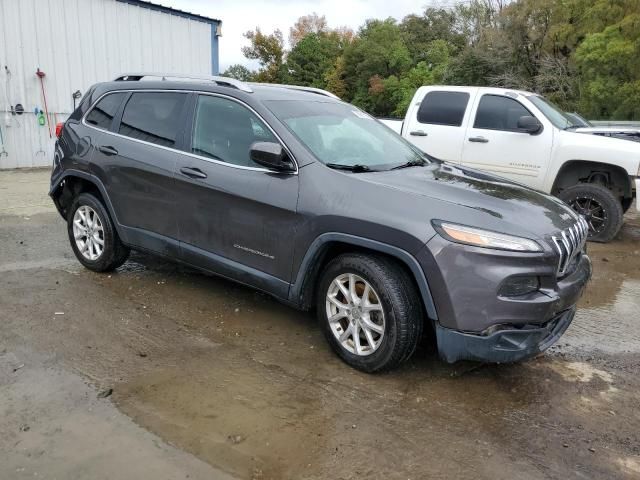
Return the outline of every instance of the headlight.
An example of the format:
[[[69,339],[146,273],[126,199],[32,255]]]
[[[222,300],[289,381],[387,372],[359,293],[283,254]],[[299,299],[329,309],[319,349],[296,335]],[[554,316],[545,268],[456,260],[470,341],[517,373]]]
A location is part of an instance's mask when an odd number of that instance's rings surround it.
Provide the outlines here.
[[[482,247],[514,251],[531,252],[541,252],[542,248],[538,243],[530,239],[464,226],[442,222],[437,224],[439,233],[446,238],[452,241],[465,244]]]

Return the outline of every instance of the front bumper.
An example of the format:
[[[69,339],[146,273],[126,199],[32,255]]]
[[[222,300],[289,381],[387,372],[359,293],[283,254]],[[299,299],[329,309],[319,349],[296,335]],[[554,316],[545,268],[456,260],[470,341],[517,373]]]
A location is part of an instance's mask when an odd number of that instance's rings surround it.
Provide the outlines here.
[[[509,328],[496,331],[486,336],[476,335],[449,329],[436,324],[436,333],[438,348],[441,358],[447,362],[452,363],[461,360],[468,360],[497,363],[508,363],[524,360],[544,351],[559,339],[572,322],[576,310],[574,306],[553,318],[545,324],[526,328]]]
[[[568,274],[561,278],[557,276],[557,256],[550,248],[538,254],[525,254],[454,244],[436,236],[418,256],[429,279],[438,315],[435,327],[439,353],[445,361],[471,360],[491,362],[513,362],[533,356],[549,347],[562,335],[571,322],[575,312],[575,307],[593,273],[591,262],[585,251],[579,254]],[[538,277],[540,286],[538,290],[524,295],[508,297],[501,294],[501,286],[505,280],[515,276]]]

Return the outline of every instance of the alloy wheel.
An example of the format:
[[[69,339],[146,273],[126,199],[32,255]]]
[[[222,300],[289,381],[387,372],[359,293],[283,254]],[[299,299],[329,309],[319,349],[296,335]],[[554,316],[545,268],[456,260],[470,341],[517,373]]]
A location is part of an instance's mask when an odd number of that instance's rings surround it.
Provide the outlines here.
[[[584,217],[589,227],[589,235],[596,235],[605,230],[607,218],[607,212],[599,202],[593,198],[589,197],[578,197],[569,203],[572,209]]]
[[[326,296],[326,315],[332,332],[343,348],[353,354],[360,356],[372,355],[380,346],[385,335],[385,319],[383,307],[376,291],[364,278],[352,273],[346,273],[338,276],[330,283]]]
[[[73,220],[73,233],[77,249],[87,260],[96,261],[102,254],[104,250],[104,231],[102,222],[96,211],[86,205],[80,205],[75,213]]]

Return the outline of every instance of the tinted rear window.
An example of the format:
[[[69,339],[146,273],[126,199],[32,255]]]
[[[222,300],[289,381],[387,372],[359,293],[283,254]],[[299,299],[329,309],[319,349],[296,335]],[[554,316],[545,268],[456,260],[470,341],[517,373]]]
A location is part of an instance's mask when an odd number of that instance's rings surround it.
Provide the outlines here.
[[[89,124],[99,128],[107,130],[111,127],[113,119],[122,101],[127,94],[123,92],[105,95],[87,115],[85,121]]]
[[[132,94],[125,107],[118,133],[133,138],[168,147],[174,147],[176,142],[178,133],[181,128],[180,119],[186,98],[186,94],[180,93],[150,92],[141,92]]]
[[[428,93],[422,101],[418,111],[417,118],[420,123],[441,125],[454,126],[461,126],[469,98],[469,94],[464,92],[457,92],[436,91]]]

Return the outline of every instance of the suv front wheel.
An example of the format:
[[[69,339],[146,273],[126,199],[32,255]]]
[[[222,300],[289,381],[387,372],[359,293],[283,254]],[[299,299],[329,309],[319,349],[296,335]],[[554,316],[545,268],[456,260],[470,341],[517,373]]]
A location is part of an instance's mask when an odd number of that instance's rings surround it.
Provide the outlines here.
[[[362,371],[369,372],[392,369],[410,357],[414,352],[422,333],[423,321],[419,295],[409,275],[395,262],[380,256],[353,253],[341,255],[330,262],[321,276],[317,298],[317,315],[325,336],[333,349],[347,364]]]
[[[69,211],[67,220],[69,241],[77,258],[86,268],[98,272],[102,272],[114,270],[123,264],[129,256],[130,251],[120,240],[109,215],[102,203],[94,196],[88,193],[80,193],[73,202]]]

